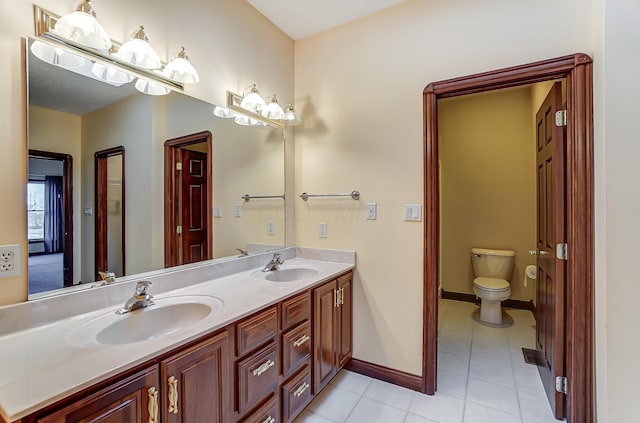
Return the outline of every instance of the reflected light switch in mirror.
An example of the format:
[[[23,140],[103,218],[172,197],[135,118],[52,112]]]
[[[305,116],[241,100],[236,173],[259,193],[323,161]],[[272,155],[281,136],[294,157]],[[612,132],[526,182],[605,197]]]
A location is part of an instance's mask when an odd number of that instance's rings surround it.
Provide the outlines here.
[[[84,215],[90,216],[93,215],[93,211],[92,207],[84,207]]]
[[[268,221],[267,224],[267,235],[274,235],[274,222],[270,221]]]

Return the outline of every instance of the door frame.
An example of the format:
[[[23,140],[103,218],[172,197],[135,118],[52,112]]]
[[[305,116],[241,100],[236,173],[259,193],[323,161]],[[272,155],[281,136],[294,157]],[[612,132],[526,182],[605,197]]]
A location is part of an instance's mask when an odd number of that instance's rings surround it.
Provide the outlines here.
[[[178,221],[178,209],[180,205],[178,201],[179,178],[176,170],[176,163],[180,161],[179,149],[194,144],[207,143],[207,162],[206,171],[208,184],[206,205],[207,215],[206,220],[208,227],[207,236],[208,258],[213,258],[213,229],[212,225],[213,207],[213,135],[209,130],[200,132],[167,140],[164,144],[164,173],[165,177],[164,184],[164,256],[165,268],[178,265],[178,253],[176,249],[179,239],[175,229]]]
[[[106,260],[108,244],[107,233],[107,215],[106,188],[103,192],[100,185],[101,180],[100,163],[106,163],[106,159],[113,156],[122,155],[122,186],[121,190],[122,200],[122,233],[121,237],[122,267],[123,276],[126,275],[126,203],[125,152],[125,146],[118,146],[103,150],[94,153],[94,164],[95,222],[95,257],[94,266],[96,280],[100,280],[99,269],[101,253]],[[99,197],[104,194],[104,201],[100,202]],[[99,218],[104,215],[103,221]]]
[[[437,101],[441,99],[563,78],[567,80],[567,115],[566,196],[568,259],[566,265],[566,298],[565,367],[569,389],[566,398],[566,415],[568,422],[592,423],[595,419],[594,388],[594,221],[593,88],[592,60],[587,54],[577,54],[431,83],[424,90],[424,201],[425,205],[423,279],[423,341],[422,392],[432,395],[436,392],[438,304],[439,222],[438,129]]]
[[[28,156],[62,161],[63,169],[63,213],[64,217],[63,264],[63,287],[73,286],[73,274],[74,270],[73,255],[73,240],[74,236],[73,219],[73,159],[70,154],[58,153],[32,149],[28,149]]]

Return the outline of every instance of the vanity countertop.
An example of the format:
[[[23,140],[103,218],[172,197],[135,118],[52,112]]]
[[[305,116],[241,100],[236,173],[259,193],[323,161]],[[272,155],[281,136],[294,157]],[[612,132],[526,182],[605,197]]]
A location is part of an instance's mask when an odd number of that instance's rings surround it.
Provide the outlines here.
[[[223,305],[216,314],[177,332],[149,340],[121,345],[104,345],[97,342],[92,324],[98,318],[113,314],[121,305],[112,305],[93,311],[60,319],[0,336],[0,417],[9,422],[15,421],[61,399],[136,366],[240,319],[290,296],[327,281],[340,274],[354,268],[355,259],[349,262],[336,262],[297,257],[286,260],[283,268],[298,267],[312,268],[318,271],[316,276],[293,282],[271,282],[265,280],[260,268],[254,268],[157,294],[154,299],[159,305],[164,300],[180,302],[180,295],[187,301],[195,296],[215,297],[216,303]],[[149,292],[154,294],[153,285]]]

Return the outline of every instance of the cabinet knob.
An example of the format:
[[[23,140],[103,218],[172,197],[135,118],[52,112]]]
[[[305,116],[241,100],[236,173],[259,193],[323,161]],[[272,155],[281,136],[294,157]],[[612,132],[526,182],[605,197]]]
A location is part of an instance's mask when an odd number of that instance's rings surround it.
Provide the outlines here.
[[[151,387],[148,391],[148,408],[149,416],[148,423],[158,423],[158,392],[155,387]]]
[[[254,376],[259,376],[266,372],[269,368],[275,365],[275,362],[271,360],[268,360],[265,362],[257,368],[252,371],[254,372],[252,372]]]
[[[168,380],[168,384],[169,390],[168,394],[169,404],[168,411],[169,413],[178,414],[178,380],[174,376],[170,376]]]

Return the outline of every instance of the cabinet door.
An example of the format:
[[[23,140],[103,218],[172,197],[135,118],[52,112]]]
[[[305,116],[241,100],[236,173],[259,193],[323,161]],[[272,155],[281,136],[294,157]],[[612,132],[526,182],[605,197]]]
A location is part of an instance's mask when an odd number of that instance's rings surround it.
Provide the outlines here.
[[[153,421],[158,422],[158,417],[156,413],[155,420],[150,418],[150,412],[157,413],[159,397],[158,388],[159,380],[157,366],[153,366],[114,384],[92,395],[77,401],[53,414],[36,420],[41,423],[65,423],[69,422],[86,423],[92,422],[109,423],[147,423]]]
[[[337,332],[337,345],[336,347],[338,368],[341,368],[349,361],[352,355],[352,272],[339,278],[338,283],[339,298],[340,306],[336,308],[337,316],[336,328]]]
[[[224,422],[228,414],[229,390],[228,336],[225,332],[186,350],[161,362],[161,377],[163,386],[162,419],[163,423],[205,423]]]
[[[335,343],[336,345],[336,334],[334,320],[335,320],[337,304],[336,303],[336,281],[334,280],[314,290],[314,325],[313,330],[314,344],[314,393],[318,393],[333,377],[337,373]]]

